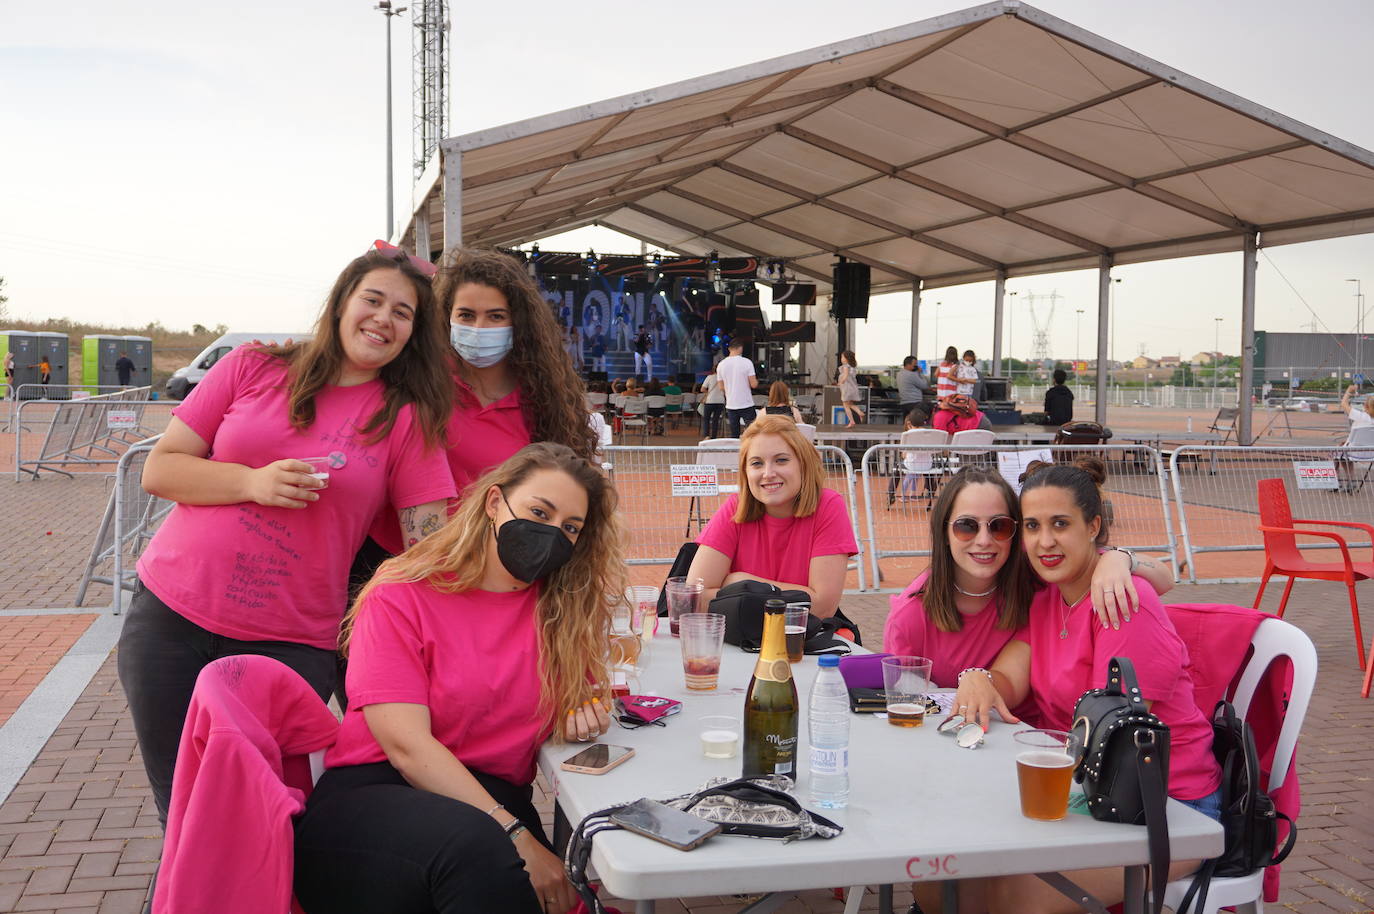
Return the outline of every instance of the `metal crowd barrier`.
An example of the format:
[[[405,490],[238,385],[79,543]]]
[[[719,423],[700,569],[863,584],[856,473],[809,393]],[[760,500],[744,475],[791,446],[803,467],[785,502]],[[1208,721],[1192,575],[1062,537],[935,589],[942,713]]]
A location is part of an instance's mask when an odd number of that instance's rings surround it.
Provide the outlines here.
[[[75,391],[90,391],[92,396],[96,396],[140,389],[130,385],[47,384],[26,382],[15,386],[16,399],[20,401],[36,400],[53,401],[62,401],[85,398],[72,396]]]
[[[26,472],[35,479],[45,470],[71,476],[62,466],[83,466],[113,464],[127,445],[146,437],[153,431],[144,425],[150,387],[126,389],[116,393],[68,401],[20,401],[12,414],[15,433],[15,478],[18,482]],[[37,457],[25,459],[23,450],[24,412],[41,408],[51,410],[52,415]],[[121,414],[119,424],[113,425],[117,412]]]
[[[677,446],[609,446],[602,449],[603,463],[620,496],[619,511],[628,529],[627,563],[633,565],[671,565],[683,543],[691,541],[729,495],[739,490],[738,449],[714,450],[693,445]],[[847,453],[835,446],[817,446],[825,472],[825,486],[843,495],[860,552],[851,565],[857,571],[859,590],[868,589],[855,494],[855,472]]]
[[[114,485],[90,553],[75,604],[80,607],[92,582],[112,586],[111,610],[117,615],[122,611],[122,592],[135,590],[137,586],[136,561],[175,503],[146,493],[141,484],[141,474],[147,456],[161,435],[134,443],[118,460]],[[109,574],[98,573],[108,562]]]
[[[1250,579],[1252,575],[1222,575],[1198,579],[1195,556],[1207,553],[1264,551],[1257,505],[1257,481],[1267,478],[1284,478],[1293,518],[1370,523],[1374,513],[1374,451],[1340,446],[1188,446],[1175,449],[1169,459],[1169,469],[1189,577],[1193,583]],[[1368,537],[1354,529],[1316,528],[1346,534],[1350,548],[1369,547]],[[1302,549],[1337,549],[1339,545],[1314,538],[1299,538]]]
[[[1034,446],[1016,445],[966,446],[953,451],[948,445],[907,445],[887,444],[870,447],[861,460],[861,479],[870,563],[869,577],[875,590],[895,591],[905,586],[914,575],[907,576],[894,587],[884,588],[880,559],[898,557],[923,557],[931,555],[930,511],[941,485],[964,465],[983,464],[998,471],[1019,491],[1018,477],[1029,462],[1038,458],[1070,463],[1079,453],[1098,455],[1107,463],[1108,477],[1103,491],[1111,512],[1110,542],[1139,551],[1166,553],[1177,579],[1174,532],[1162,459],[1158,450],[1143,446],[1121,445]]]

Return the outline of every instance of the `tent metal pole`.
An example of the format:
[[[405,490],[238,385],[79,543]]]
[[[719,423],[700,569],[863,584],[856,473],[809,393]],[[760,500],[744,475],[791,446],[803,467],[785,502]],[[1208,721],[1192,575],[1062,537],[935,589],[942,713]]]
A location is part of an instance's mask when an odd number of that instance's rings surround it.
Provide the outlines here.
[[[1108,375],[1108,365],[1110,330],[1110,296],[1112,255],[1102,255],[1099,259],[1099,277],[1097,327],[1097,369],[1095,379],[1095,421],[1105,426],[1107,417]]]
[[[457,150],[449,151],[445,150],[442,160],[444,223],[443,251],[462,245],[463,212],[462,205],[462,152]]]
[[[921,284],[919,280],[911,283],[911,313],[910,336],[910,346],[908,354],[919,358],[919,315],[921,299]]]
[[[430,209],[430,199],[426,197],[420,207],[414,219],[414,239],[413,243],[415,255],[427,260],[433,260],[429,217]]]
[[[1241,339],[1241,372],[1237,380],[1238,414],[1238,441],[1243,447],[1252,444],[1253,412],[1251,393],[1253,386],[1255,346],[1255,303],[1258,237],[1258,232],[1249,232],[1244,238],[1242,288]]]
[[[992,366],[991,373],[993,377],[1002,377],[1003,315],[1004,310],[1006,275],[1006,268],[997,268],[994,290],[994,310]]]

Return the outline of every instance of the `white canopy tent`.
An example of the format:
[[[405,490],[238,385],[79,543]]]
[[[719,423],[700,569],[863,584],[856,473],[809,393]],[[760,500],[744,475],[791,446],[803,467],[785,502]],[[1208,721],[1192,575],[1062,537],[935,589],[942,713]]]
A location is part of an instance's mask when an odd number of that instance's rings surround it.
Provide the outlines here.
[[[1374,154],[1172,69],[1016,0],[1000,0],[948,15],[646,91],[444,140],[417,187],[414,213],[398,239],[422,251],[474,244],[513,245],[587,225],[603,225],[667,250],[784,260],[790,272],[828,287],[836,255],[870,265],[874,291],[911,290],[911,351],[917,351],[921,290],[995,280],[994,373],[1001,373],[1003,288],[1008,277],[1090,268],[1100,270],[1097,363],[1107,364],[1109,272],[1113,265],[1222,252],[1243,251],[1241,391],[1253,387],[1254,273],[1257,248],[1374,231]],[[1105,422],[1106,371],[1097,372],[1097,419]],[[1240,440],[1251,441],[1250,409],[1244,408]]]

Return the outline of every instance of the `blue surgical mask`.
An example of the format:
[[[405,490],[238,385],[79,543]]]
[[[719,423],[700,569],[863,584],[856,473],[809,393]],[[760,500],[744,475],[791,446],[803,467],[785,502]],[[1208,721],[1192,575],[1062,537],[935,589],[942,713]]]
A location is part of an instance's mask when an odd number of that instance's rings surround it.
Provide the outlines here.
[[[501,361],[511,350],[513,343],[513,327],[509,325],[503,326],[479,328],[461,324],[454,324],[451,328],[451,344],[464,361],[475,367],[482,368],[491,366]]]

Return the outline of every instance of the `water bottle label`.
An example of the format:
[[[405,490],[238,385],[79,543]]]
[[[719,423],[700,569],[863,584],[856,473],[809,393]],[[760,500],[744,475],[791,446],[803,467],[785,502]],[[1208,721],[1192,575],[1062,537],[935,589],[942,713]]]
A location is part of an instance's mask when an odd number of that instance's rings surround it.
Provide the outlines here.
[[[810,769],[813,774],[830,775],[846,773],[848,765],[848,747],[835,749],[819,748],[813,746],[810,751]]]

